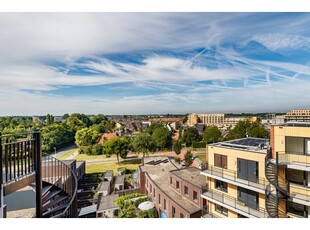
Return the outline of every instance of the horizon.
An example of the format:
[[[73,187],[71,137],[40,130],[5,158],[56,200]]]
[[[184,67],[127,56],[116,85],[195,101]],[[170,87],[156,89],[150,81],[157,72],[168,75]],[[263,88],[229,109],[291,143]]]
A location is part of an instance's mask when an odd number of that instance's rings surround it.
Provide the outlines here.
[[[295,109],[305,109],[309,107],[310,69],[310,31],[308,27],[310,20],[310,13],[207,13],[0,13],[0,27],[3,34],[0,38],[0,107],[6,109],[1,111],[1,116],[12,116],[38,114],[57,114],[74,113],[95,114],[107,112],[114,115],[133,114],[183,114],[206,111],[210,113],[261,113],[267,111],[278,113]]]

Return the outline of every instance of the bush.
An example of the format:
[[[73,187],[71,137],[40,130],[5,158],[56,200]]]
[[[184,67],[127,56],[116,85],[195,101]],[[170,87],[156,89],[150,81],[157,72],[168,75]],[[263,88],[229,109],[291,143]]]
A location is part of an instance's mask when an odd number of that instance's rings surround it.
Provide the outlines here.
[[[175,157],[174,159],[176,163],[180,164],[181,160],[179,157]]]
[[[192,147],[195,148],[205,148],[207,143],[205,141],[201,141],[199,142],[193,142]]]
[[[92,146],[92,149],[91,154],[94,155],[99,155],[103,154],[103,150],[102,145],[98,144],[96,144]]]

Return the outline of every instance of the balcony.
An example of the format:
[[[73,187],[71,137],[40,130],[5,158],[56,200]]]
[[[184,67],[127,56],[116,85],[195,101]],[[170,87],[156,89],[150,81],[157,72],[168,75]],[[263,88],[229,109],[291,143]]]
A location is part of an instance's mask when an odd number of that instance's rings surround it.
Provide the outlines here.
[[[307,187],[300,185],[292,183],[289,184],[290,198],[291,198],[293,202],[308,206],[310,206],[310,187]]]
[[[203,189],[203,194],[201,195],[203,198],[220,205],[240,214],[241,214],[247,217],[260,218],[265,218],[269,217],[265,209],[261,207],[257,207],[257,209],[254,209],[249,207],[244,203],[239,201],[235,198],[231,196],[215,191],[204,186]]]
[[[277,152],[278,156],[278,160],[279,164],[284,164],[288,166],[288,168],[296,169],[299,170],[310,171],[310,155],[305,155],[304,153],[300,152],[289,152],[285,151],[287,152]]]
[[[208,206],[204,206],[202,209],[202,218],[221,218],[221,217],[217,215],[212,212],[210,212]]]
[[[225,169],[213,166],[214,165],[207,165],[207,169],[202,171],[201,174],[212,178],[221,180],[231,184],[245,188],[251,190],[261,193],[264,193],[265,191],[266,186],[268,185],[268,181],[264,178],[257,178],[257,181],[253,182],[253,181],[246,180],[238,178],[237,172],[232,170]]]

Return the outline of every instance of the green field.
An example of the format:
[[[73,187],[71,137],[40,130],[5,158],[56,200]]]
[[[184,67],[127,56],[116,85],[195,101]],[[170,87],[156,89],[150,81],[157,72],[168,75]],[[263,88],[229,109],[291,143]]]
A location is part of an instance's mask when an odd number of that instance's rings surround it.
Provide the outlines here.
[[[196,154],[195,156],[201,160],[201,161],[206,162],[206,154]]]
[[[77,160],[89,160],[100,159],[104,159],[107,158],[103,155],[89,155],[83,154],[79,154],[74,158]]]
[[[127,168],[128,169],[132,169],[136,170],[141,163],[141,159],[129,159],[131,160],[127,160],[120,162],[118,165],[117,162],[106,163],[94,164],[86,164],[86,174],[92,173],[103,172],[109,170],[113,170],[115,175],[117,173],[117,169],[123,167]]]
[[[67,158],[73,153],[79,149],[77,148],[70,150],[61,156],[59,157],[57,157],[57,159],[62,160],[66,160],[66,158]]]

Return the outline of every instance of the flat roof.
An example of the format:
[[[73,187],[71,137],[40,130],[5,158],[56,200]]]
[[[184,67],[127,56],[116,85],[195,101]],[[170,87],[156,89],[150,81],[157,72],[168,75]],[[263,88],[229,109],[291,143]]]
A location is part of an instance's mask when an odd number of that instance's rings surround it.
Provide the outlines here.
[[[260,138],[246,137],[248,138],[243,138],[232,140],[221,142],[214,143],[212,144],[208,144],[211,146],[222,147],[231,148],[239,150],[244,150],[254,152],[263,153],[267,153],[267,149],[269,145],[269,139]]]
[[[98,207],[98,211],[102,211],[112,209],[116,209],[118,208],[114,202],[114,200],[118,198],[119,196],[119,194],[113,194],[111,195],[105,196],[101,196],[100,202]]]
[[[169,157],[166,156],[149,156],[144,158],[144,165],[140,166],[142,172],[147,172],[149,176],[154,182],[157,186],[159,188],[167,195],[176,203],[184,209],[188,211],[189,213],[193,213],[200,210],[199,206],[194,204],[185,198],[173,189],[170,186],[169,179],[171,171],[179,169],[167,158]]]
[[[113,170],[107,170],[105,173],[104,178],[109,177],[113,177]]]
[[[99,191],[99,192],[103,191],[107,191],[108,190],[110,186],[110,182],[108,181],[103,181],[100,186]]]
[[[124,184],[124,181],[125,175],[118,175],[120,176],[116,176],[115,183],[116,184]]]
[[[200,170],[194,167],[188,167],[190,168],[186,168],[178,170],[172,171],[173,174],[190,183],[196,186],[200,187],[206,184],[206,177],[200,174]]]
[[[282,126],[297,127],[310,127],[310,122],[288,122],[290,123],[276,124],[273,126]]]

